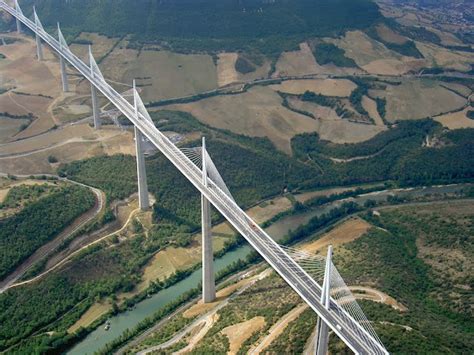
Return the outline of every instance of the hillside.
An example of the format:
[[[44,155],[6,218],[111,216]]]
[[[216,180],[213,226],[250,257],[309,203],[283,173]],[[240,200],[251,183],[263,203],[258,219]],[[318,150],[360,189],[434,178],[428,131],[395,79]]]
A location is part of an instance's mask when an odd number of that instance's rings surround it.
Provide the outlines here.
[[[43,0],[39,1],[25,0],[20,2],[26,13],[30,12],[34,3],[44,25],[54,27],[58,20],[69,33],[78,33],[82,31],[97,32],[111,36],[131,34],[140,40],[161,40],[172,41],[185,39],[188,46],[212,46],[216,44],[202,42],[208,40],[232,40],[225,43],[218,42],[217,46],[230,46],[239,47],[243,45],[242,39],[270,39],[276,36],[291,40],[312,36],[320,36],[341,33],[345,30],[365,28],[381,17],[376,4],[368,0],[275,0],[271,1],[259,0],[167,0],[163,1],[151,0],[142,0],[138,3],[125,0],[107,0],[103,1],[91,0],[78,1],[56,0]]]

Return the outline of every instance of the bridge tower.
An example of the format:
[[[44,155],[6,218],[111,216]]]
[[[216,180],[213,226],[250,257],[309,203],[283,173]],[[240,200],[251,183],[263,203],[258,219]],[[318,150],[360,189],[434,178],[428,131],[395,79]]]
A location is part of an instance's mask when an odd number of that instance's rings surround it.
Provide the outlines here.
[[[95,87],[91,82],[91,90],[92,108],[93,112],[94,128],[96,129],[100,129],[101,127],[100,113],[99,111],[100,109],[98,105],[97,92],[97,91]],[[95,76],[94,67],[96,64],[95,60],[92,54],[92,50],[90,44],[89,46],[89,60],[90,64],[91,74],[93,77]]]
[[[21,26],[21,22],[16,16],[16,24],[17,32],[19,35],[22,31]],[[21,14],[22,14],[22,11],[20,7],[19,8],[18,0],[15,0],[14,4],[15,10]]]
[[[210,204],[206,197],[201,193],[201,206],[202,228],[202,285],[203,303],[213,302],[216,297],[215,284],[215,280],[213,262],[212,231],[211,230],[211,213]],[[208,185],[207,178],[207,156],[205,138],[204,136],[202,139],[202,175],[203,183],[206,187]]]
[[[141,210],[145,210],[150,207],[147,181],[145,161],[143,145],[144,141],[144,136],[135,125],[134,129],[135,137],[136,154],[137,168],[138,188],[139,202],[139,206]],[[139,115],[138,100],[135,81],[133,82],[134,100],[134,105],[135,113],[137,116]]]
[[[59,55],[60,63],[61,76],[63,92],[68,92],[69,90],[68,78],[67,74],[66,65],[65,61],[62,55]],[[59,22],[57,23],[58,39],[61,50],[68,49],[67,44],[61,31],[60,27]]]
[[[36,39],[37,59],[41,62],[44,58],[42,45],[41,40],[41,39],[37,31],[41,30],[43,29],[40,21],[38,16],[37,15],[35,7],[33,7],[34,19],[36,27],[35,37]]]
[[[331,276],[332,254],[332,248],[331,244],[328,248],[326,260],[325,271],[321,295],[321,303],[329,312],[330,304],[330,282]],[[315,349],[315,355],[326,355],[328,351],[329,332],[329,328],[327,324],[320,318],[318,318],[317,331],[317,339]]]

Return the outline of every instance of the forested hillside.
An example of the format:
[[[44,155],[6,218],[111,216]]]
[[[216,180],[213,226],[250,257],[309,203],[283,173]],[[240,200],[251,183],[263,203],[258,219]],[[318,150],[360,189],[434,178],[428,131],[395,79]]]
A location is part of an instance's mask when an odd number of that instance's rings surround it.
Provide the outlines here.
[[[111,36],[131,34],[142,40],[168,40],[185,39],[188,46],[205,47],[216,45],[205,40],[226,40],[226,43],[217,43],[217,45],[234,46],[245,46],[243,39],[269,39],[273,37],[292,39],[313,36],[324,36],[341,32],[347,29],[358,29],[368,27],[381,16],[375,3],[369,0],[195,0],[142,0],[138,1],[118,0],[24,0],[19,2],[26,13],[30,13],[34,3],[45,26],[54,27],[59,20],[68,33],[77,33],[81,31],[99,32]],[[278,41],[282,46],[284,41]]]

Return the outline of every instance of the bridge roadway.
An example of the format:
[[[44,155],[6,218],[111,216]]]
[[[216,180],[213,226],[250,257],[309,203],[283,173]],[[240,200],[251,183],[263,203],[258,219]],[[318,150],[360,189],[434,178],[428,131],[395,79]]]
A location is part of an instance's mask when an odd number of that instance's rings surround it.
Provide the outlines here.
[[[320,303],[321,293],[321,286],[314,280],[266,233],[228,196],[213,182],[209,178],[207,187],[202,183],[202,171],[163,134],[141,114],[136,112],[134,107],[105,81],[101,75],[94,72],[68,49],[62,47],[58,41],[42,29],[36,27],[35,23],[4,2],[0,0],[0,8],[6,11],[19,20],[26,26],[41,37],[41,39],[66,60],[88,80],[122,112],[217,209],[280,275],[354,352],[358,354],[388,354],[387,350],[375,339],[355,320],[331,298],[329,311]]]

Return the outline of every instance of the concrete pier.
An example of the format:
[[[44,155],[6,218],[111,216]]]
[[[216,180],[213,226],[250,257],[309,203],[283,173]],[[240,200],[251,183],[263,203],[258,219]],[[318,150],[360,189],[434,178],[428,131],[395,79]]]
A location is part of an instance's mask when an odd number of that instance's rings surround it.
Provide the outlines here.
[[[16,24],[17,32],[19,35],[22,31],[21,23],[20,20],[16,19]]]
[[[211,213],[210,204],[204,195],[201,195],[202,229],[202,291],[203,303],[213,302],[216,298],[215,281],[213,262],[212,231],[211,233]],[[203,136],[202,147],[202,155],[203,153],[202,161],[203,183],[207,186],[206,152],[205,138]]]
[[[138,187],[139,201],[139,206],[141,210],[147,210],[150,206],[148,192],[148,187],[147,182],[145,161],[143,147],[143,141],[144,137],[142,133],[134,126],[135,138],[136,151],[137,169]]]
[[[41,39],[38,34],[36,34],[36,38],[37,56],[38,60],[41,61],[44,59],[43,50],[42,46]]]
[[[69,90],[68,78],[66,69],[66,65],[64,60],[62,56],[59,56],[60,60],[61,77],[62,81],[63,92],[68,92]]]
[[[329,328],[327,324],[320,318],[318,318],[317,329],[317,339],[315,351],[315,355],[326,355],[328,351],[329,332]],[[329,311],[330,303],[330,278],[331,272],[332,250],[331,244],[328,249],[325,268],[325,272],[321,296],[321,302]]]
[[[101,127],[100,115],[97,97],[97,92],[95,87],[92,83],[91,85],[91,89],[92,107],[93,113],[94,125],[95,129],[100,129]]]

